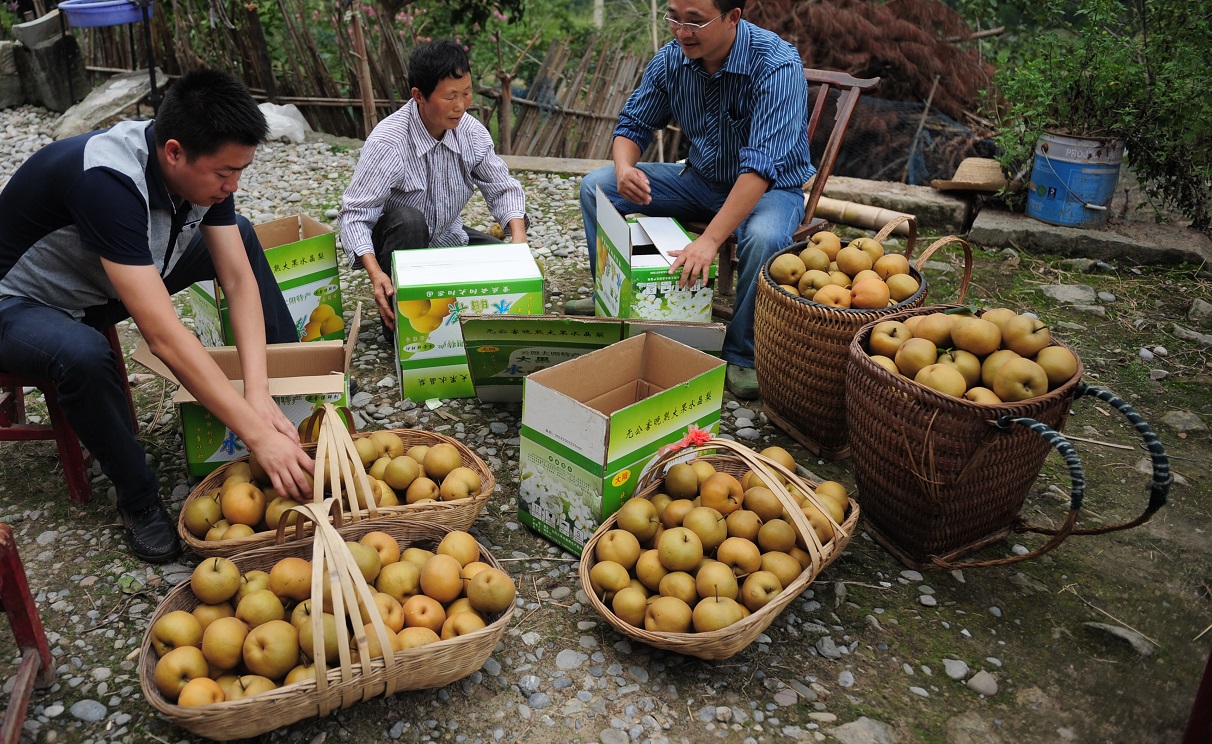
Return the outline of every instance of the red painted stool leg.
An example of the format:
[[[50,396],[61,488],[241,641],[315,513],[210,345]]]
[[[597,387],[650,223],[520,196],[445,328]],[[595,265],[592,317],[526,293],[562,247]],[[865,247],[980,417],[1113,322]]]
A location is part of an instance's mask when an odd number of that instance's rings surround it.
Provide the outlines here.
[[[1212,650],[1210,650],[1201,683],[1197,691],[1183,740],[1183,744],[1212,744]]]
[[[50,688],[54,680],[51,655],[43,627],[30,591],[11,528],[6,524],[0,523],[0,602],[8,618],[22,656],[0,733],[0,743],[18,742],[32,688]]]
[[[62,468],[71,502],[77,504],[87,504],[91,499],[92,488],[87,475],[87,467],[78,437],[68,423],[65,415],[58,403],[56,389],[49,385],[44,391],[45,401],[61,461]]]

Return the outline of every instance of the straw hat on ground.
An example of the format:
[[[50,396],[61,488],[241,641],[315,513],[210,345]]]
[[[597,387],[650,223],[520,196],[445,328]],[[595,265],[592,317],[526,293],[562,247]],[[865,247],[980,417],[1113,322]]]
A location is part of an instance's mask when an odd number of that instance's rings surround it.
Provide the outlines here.
[[[995,192],[1006,186],[1007,181],[997,161],[992,159],[971,157],[963,160],[958,167],[952,180],[933,180],[930,184],[935,188],[941,190],[965,190]]]

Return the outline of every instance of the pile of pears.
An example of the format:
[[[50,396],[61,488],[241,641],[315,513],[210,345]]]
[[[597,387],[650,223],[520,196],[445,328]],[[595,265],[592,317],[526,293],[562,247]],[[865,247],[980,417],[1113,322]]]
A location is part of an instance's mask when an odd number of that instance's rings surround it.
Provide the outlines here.
[[[444,441],[434,445],[416,445],[406,450],[402,439],[392,431],[381,431],[354,438],[354,445],[363,466],[367,470],[375,504],[380,507],[464,499],[478,496],[482,487],[482,479],[476,471],[462,465],[462,455],[455,445]],[[218,487],[191,496],[183,508],[183,524],[192,535],[205,541],[229,540],[278,529],[279,521],[285,518],[290,526],[298,516],[288,510],[298,502],[275,492],[254,454],[246,461],[238,461],[225,466],[223,483]],[[363,505],[367,501],[358,493],[358,503]]]
[[[624,623],[653,632],[707,632],[727,627],[762,609],[812,565],[805,539],[798,535],[781,501],[759,475],[749,470],[740,480],[727,472],[719,472],[705,459],[670,466],[660,492],[649,498],[631,498],[617,511],[615,528],[603,533],[594,548],[596,562],[588,572],[592,590]],[[828,518],[808,496],[776,474],[801,507],[822,546],[834,538],[835,525],[844,522],[848,499],[844,485],[831,481],[821,483],[814,491]],[[794,472],[795,460],[782,447],[769,447],[760,453]]]
[[[879,309],[895,306],[911,297],[918,291],[920,284],[911,274],[909,260],[902,254],[886,254],[882,244],[872,238],[857,238],[842,248],[840,237],[829,231],[821,231],[810,237],[810,244],[798,254],[786,253],[775,258],[769,269],[772,279],[786,292],[823,305],[845,309]]]
[[[338,621],[347,624],[351,664],[360,656],[352,628],[352,612],[337,620],[327,579],[320,602],[311,596],[312,563],[302,557],[283,557],[267,571],[251,570],[241,573],[236,564],[227,558],[207,558],[195,569],[189,585],[198,603],[192,611],[178,610],[164,614],[150,627],[151,645],[158,657],[153,676],[154,685],[168,701],[189,707],[243,699],[314,678],[317,674],[314,613],[321,611],[322,651],[328,670],[340,663]],[[481,560],[479,543],[467,532],[451,531],[431,550],[416,546],[404,547],[388,533],[375,531],[345,545],[372,592],[374,604],[385,626],[392,652],[441,643],[484,628],[515,602],[516,585],[509,575]],[[383,656],[382,642],[360,597],[357,606],[371,658]]]
[[[888,320],[875,324],[867,341],[867,352],[876,363],[888,370],[944,394],[982,404],[1016,403],[1043,395],[1063,385],[1077,375],[1079,360],[1069,349],[1053,343],[1049,328],[1036,317],[1005,308],[985,310],[979,315],[939,312],[912,316],[903,321]]]

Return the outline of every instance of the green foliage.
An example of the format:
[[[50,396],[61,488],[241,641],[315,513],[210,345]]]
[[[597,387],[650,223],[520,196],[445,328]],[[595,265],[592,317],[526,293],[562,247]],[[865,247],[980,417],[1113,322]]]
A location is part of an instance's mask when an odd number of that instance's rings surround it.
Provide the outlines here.
[[[1212,201],[1212,157],[1207,146],[1212,136],[1212,95],[1205,83],[1206,71],[1212,63],[1212,32],[1208,13],[1201,0],[1052,0],[1041,8],[1044,25],[1040,31],[1024,33],[999,52],[999,67],[988,109],[1000,126],[996,140],[1003,149],[1001,161],[1010,172],[1018,172],[1029,164],[1036,140],[1045,130],[1095,138],[1125,139],[1128,157],[1155,208],[1180,210],[1198,230],[1209,231],[1209,205]]]

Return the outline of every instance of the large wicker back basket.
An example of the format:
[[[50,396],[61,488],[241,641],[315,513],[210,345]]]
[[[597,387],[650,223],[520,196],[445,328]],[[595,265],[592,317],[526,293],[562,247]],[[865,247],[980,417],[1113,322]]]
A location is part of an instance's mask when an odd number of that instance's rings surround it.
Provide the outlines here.
[[[871,534],[905,564],[918,569],[954,568],[955,560],[1002,539],[1012,531],[1028,530],[1054,535],[1045,547],[1022,556],[966,564],[991,565],[1012,562],[1048,551],[1070,534],[1091,534],[1138,525],[1164,503],[1170,477],[1164,451],[1150,428],[1127,405],[1110,394],[1081,386],[1082,365],[1069,381],[1043,395],[1016,403],[982,404],[940,393],[880,367],[865,350],[874,322],[862,328],[851,342],[846,378],[846,413],[857,492]],[[1154,458],[1154,489],[1146,515],[1134,522],[1090,531],[1073,528],[1085,489],[1080,460],[1061,434],[1076,395],[1104,396],[1133,421]],[[1059,450],[1069,467],[1073,488],[1069,517],[1060,531],[1033,527],[1019,518],[1025,500],[1052,448]],[[894,313],[883,320],[898,320],[959,307],[937,306]]]
[[[768,272],[775,257],[765,265],[758,281],[754,320],[755,366],[765,412],[769,419],[814,454],[829,459],[839,459],[848,456],[848,442],[844,400],[846,365],[850,343],[858,329],[870,322],[884,319],[894,312],[923,305],[929,290],[920,269],[925,260],[942,247],[954,243],[961,243],[966,255],[965,274],[959,297],[962,302],[971,276],[971,253],[967,243],[956,237],[947,237],[935,242],[924,251],[911,273],[919,283],[919,291],[895,307],[880,309],[852,309],[827,306],[791,294],[779,287]],[[882,239],[899,223],[899,219],[888,224],[875,238]],[[906,250],[906,257],[910,256],[913,246],[911,241]],[[799,252],[796,246],[784,252]]]

